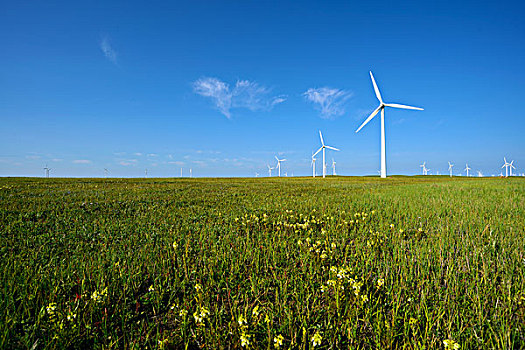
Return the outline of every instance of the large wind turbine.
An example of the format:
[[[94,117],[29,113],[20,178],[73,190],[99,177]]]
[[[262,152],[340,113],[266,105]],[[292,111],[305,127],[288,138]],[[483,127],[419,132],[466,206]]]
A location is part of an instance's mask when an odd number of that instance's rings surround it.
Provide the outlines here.
[[[381,178],[386,178],[387,174],[386,165],[386,156],[385,133],[385,124],[384,111],[385,107],[389,107],[405,109],[419,110],[423,110],[423,108],[415,107],[394,103],[384,103],[372,73],[370,70],[370,75],[373,85],[376,96],[379,100],[380,104],[356,131],[356,133],[360,131],[378,112],[381,112]]]
[[[272,175],[272,170],[275,168],[271,167],[269,166],[271,165],[267,165],[269,174],[269,177],[273,176]]]
[[[448,161],[449,167],[448,169],[450,173],[450,177],[454,176],[452,174],[452,169],[454,165],[455,164],[453,164],[449,162]]]
[[[338,151],[340,150],[334,147],[325,145],[324,142],[321,131],[319,130],[320,139],[322,146],[314,153],[313,157],[318,154],[322,149],[323,153],[323,177],[324,179],[326,175],[326,171],[325,152],[325,148],[326,148],[333,150]]]
[[[280,178],[281,174],[281,162],[286,161],[286,159],[279,159],[276,155],[275,157],[278,163],[277,162],[278,175]]]
[[[468,163],[466,164],[466,168],[463,170],[466,171],[466,176],[469,177],[469,170],[470,170],[472,169],[468,167]]]

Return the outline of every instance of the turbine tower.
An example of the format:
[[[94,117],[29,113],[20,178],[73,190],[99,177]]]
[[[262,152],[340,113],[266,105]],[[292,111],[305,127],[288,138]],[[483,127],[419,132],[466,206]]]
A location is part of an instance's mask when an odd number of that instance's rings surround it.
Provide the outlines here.
[[[281,177],[281,162],[283,162],[287,160],[285,159],[279,159],[276,155],[275,157],[277,161],[278,162],[276,168],[277,166],[278,172],[278,176]]]
[[[449,162],[448,161],[449,167],[448,169],[450,173],[450,177],[451,177],[453,176],[452,171],[452,167],[453,169],[454,164],[453,164]]]
[[[373,85],[376,96],[380,103],[380,104],[356,131],[356,133],[360,131],[378,112],[381,112],[381,178],[386,178],[387,175],[386,164],[385,123],[384,113],[385,107],[389,107],[405,109],[419,110],[423,110],[422,108],[409,106],[395,103],[384,103],[372,73],[370,70],[370,75]]]
[[[326,174],[326,169],[325,154],[325,150],[326,148],[337,151],[341,151],[340,150],[334,147],[325,145],[324,142],[321,131],[319,130],[320,139],[322,146],[314,153],[313,157],[318,154],[321,150],[323,151],[322,156],[323,154],[323,161],[322,159],[323,165],[323,178],[325,178]]]
[[[104,173],[106,179],[107,177],[109,172],[107,168],[104,168]]]
[[[468,163],[466,164],[466,168],[463,170],[466,171],[466,176],[469,177],[469,170],[470,170],[472,169],[468,167]]]
[[[333,176],[337,175],[336,174],[336,163],[333,157],[332,159],[332,166]]]

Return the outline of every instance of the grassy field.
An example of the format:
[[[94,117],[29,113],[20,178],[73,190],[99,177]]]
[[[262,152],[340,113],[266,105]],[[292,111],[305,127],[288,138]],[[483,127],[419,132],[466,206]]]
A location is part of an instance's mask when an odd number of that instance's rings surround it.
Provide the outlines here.
[[[282,349],[377,348],[432,349],[525,348],[525,180],[519,179],[424,177],[363,178],[153,179],[0,179],[0,269],[2,280],[0,291],[0,347],[12,349],[84,348],[237,348]]]

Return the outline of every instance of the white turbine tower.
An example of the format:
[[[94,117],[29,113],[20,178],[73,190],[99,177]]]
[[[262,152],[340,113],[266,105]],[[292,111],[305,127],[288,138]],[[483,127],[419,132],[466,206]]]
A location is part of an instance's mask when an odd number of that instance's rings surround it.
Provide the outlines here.
[[[325,154],[325,150],[326,148],[337,151],[341,151],[340,150],[334,147],[325,145],[324,142],[321,131],[319,130],[320,139],[322,146],[314,153],[313,157],[319,153],[322,149],[323,161],[322,159],[323,173],[323,178],[325,178],[326,174],[326,169]]]
[[[190,175],[190,178],[192,178],[192,169],[191,167],[189,171]]]
[[[466,164],[466,168],[463,170],[466,171],[466,176],[469,177],[469,170],[470,170],[472,169],[468,167],[468,163]]]
[[[337,175],[336,174],[336,163],[333,157],[332,159],[332,166],[333,176]]]
[[[181,166],[181,171],[180,176],[182,179],[183,175],[183,169]]]
[[[148,175],[148,171],[146,168],[145,170],[145,177],[146,179]]]
[[[275,168],[271,167],[269,166],[271,165],[267,165],[269,174],[269,177],[273,176],[272,175],[272,170]]]
[[[479,170],[477,171],[478,177],[483,177],[483,175],[481,171]]]
[[[107,168],[104,168],[104,173],[106,179],[107,177],[109,172]]]
[[[315,166],[316,158],[314,156],[312,151],[312,158],[311,163],[313,175],[314,179],[316,176],[316,171]]]
[[[449,162],[448,161],[449,167],[448,169],[450,173],[450,177],[451,177],[453,176],[452,171],[452,167],[453,169],[454,164],[453,164]]]
[[[409,106],[395,103],[384,103],[372,73],[370,70],[370,75],[373,85],[376,96],[379,100],[380,104],[356,131],[356,133],[360,131],[378,112],[381,112],[381,178],[386,178],[387,174],[386,165],[386,153],[385,126],[385,122],[384,113],[385,107],[389,107],[405,109],[419,110],[423,110],[422,108]]]
[[[281,174],[281,162],[283,162],[287,160],[285,159],[280,159],[276,157],[278,156],[275,156],[276,159],[278,163],[277,163],[278,175],[280,178]]]

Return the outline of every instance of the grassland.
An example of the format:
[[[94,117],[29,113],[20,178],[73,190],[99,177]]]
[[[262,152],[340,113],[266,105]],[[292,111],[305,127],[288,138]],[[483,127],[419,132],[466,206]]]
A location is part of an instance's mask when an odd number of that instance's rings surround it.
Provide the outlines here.
[[[156,179],[0,179],[0,276],[0,348],[16,349],[87,348],[299,348],[390,348],[423,349],[525,348],[525,182],[521,179],[427,177],[362,178]]]

